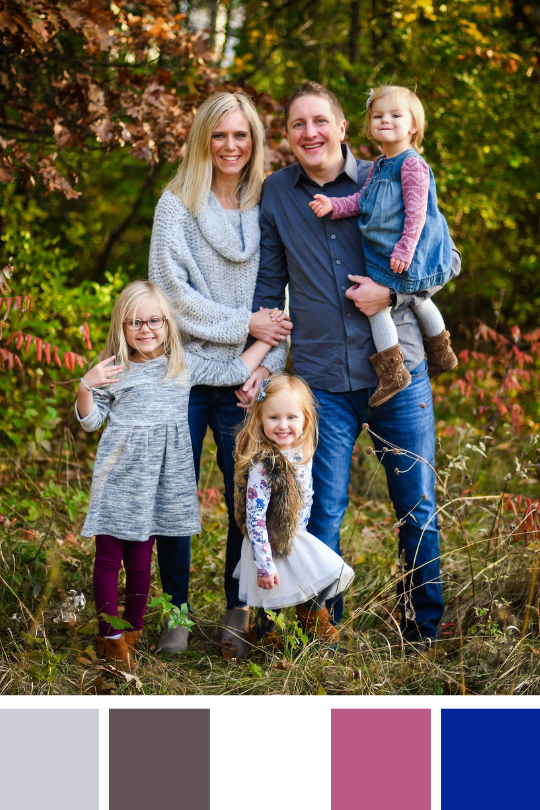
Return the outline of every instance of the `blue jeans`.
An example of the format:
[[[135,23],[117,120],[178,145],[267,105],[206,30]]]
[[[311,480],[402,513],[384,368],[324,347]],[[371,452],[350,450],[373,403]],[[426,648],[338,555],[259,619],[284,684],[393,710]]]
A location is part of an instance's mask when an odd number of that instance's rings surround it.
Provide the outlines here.
[[[229,519],[225,567],[225,589],[227,609],[245,605],[238,597],[239,580],[232,575],[240,559],[243,537],[234,519],[234,452],[236,435],[244,419],[244,410],[236,406],[238,401],[234,392],[237,387],[219,387],[200,385],[191,388],[188,415],[196,478],[199,479],[201,453],[208,425],[212,430],[217,449],[217,463],[224,477],[225,487],[225,498]],[[187,536],[176,538],[165,538],[157,540],[159,566],[163,590],[171,595],[173,603],[179,606],[188,601],[191,537]]]
[[[378,457],[384,463],[389,492],[398,520],[404,521],[399,530],[399,559],[404,551],[406,578],[398,582],[398,597],[402,615],[402,631],[406,639],[435,638],[444,607],[440,579],[439,538],[434,487],[435,479],[433,471],[427,464],[390,452],[382,453],[385,441],[416,454],[434,465],[435,439],[432,394],[425,360],[412,373],[411,385],[377,408],[369,409],[368,400],[376,388],[340,393],[333,393],[315,389],[314,394],[319,404],[319,441],[313,464],[314,499],[308,530],[340,554],[340,528],[348,502],[348,489],[353,447],[365,421],[379,438],[371,437]],[[339,621],[342,611],[342,603],[340,598],[333,603],[334,620]]]

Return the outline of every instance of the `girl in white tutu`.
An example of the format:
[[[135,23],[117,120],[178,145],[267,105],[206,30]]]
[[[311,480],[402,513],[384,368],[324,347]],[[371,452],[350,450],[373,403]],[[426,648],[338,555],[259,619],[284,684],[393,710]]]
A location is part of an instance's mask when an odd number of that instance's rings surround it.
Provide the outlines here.
[[[237,438],[235,460],[235,517],[244,535],[241,559],[234,574],[239,580],[239,599],[259,609],[256,623],[249,628],[248,639],[252,644],[274,630],[274,625],[266,614],[267,609],[277,612],[284,607],[296,605],[298,619],[306,632],[330,643],[339,641],[339,632],[331,623],[325,602],[347,588],[354,577],[353,571],[335,552],[306,530],[313,498],[311,465],[317,439],[317,420],[312,392],[300,377],[279,373],[263,381],[245,425]]]

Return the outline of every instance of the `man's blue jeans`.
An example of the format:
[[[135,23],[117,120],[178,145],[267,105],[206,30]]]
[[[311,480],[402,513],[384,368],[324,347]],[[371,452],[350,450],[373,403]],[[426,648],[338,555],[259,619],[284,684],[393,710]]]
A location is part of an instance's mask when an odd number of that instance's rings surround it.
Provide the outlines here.
[[[229,527],[227,541],[225,568],[225,589],[227,609],[245,605],[238,598],[239,580],[232,575],[240,558],[243,538],[234,518],[234,452],[236,435],[244,419],[244,410],[236,406],[238,401],[234,392],[237,387],[219,387],[200,385],[191,388],[188,415],[196,478],[199,479],[201,453],[208,425],[212,430],[217,449],[217,463],[224,477],[225,487],[225,499],[229,516]],[[159,566],[163,591],[171,595],[173,604],[180,606],[188,601],[191,537],[186,536],[175,538],[158,538],[157,542]]]
[[[439,538],[434,488],[435,474],[428,464],[391,452],[382,453],[384,446],[397,447],[412,452],[434,465],[435,439],[432,394],[425,360],[412,373],[412,382],[410,386],[377,408],[369,409],[368,400],[375,388],[334,394],[316,388],[314,392],[319,404],[319,442],[313,462],[314,499],[308,530],[340,554],[340,528],[348,502],[348,489],[353,447],[365,421],[378,438],[372,435],[374,447],[385,468],[389,492],[398,520],[404,521],[399,530],[399,558],[404,551],[407,578],[398,582],[398,597],[402,615],[402,632],[410,642],[419,638],[435,638],[444,608],[440,580]],[[335,622],[341,618],[342,604],[340,599],[333,605]]]

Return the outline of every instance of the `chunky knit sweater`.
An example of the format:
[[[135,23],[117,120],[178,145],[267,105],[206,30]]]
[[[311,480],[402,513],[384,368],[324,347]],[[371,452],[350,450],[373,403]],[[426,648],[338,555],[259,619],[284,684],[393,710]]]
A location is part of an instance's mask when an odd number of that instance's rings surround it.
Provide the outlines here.
[[[259,247],[260,235],[258,206],[240,213],[243,241],[234,224],[211,191],[205,207],[197,217],[193,216],[174,193],[165,191],[159,201],[155,213],[149,259],[149,278],[163,289],[173,302],[187,350],[208,360],[227,361],[237,359],[243,350],[247,339],[252,310],[252,303],[259,264]],[[267,354],[263,365],[271,372],[283,369],[288,345],[284,342]]]

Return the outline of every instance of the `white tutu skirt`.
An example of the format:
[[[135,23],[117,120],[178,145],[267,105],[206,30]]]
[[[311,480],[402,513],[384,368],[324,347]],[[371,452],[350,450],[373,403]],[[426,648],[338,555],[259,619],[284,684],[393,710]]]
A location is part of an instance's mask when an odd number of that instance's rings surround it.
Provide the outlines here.
[[[354,572],[343,559],[316,537],[302,528],[295,534],[290,555],[286,559],[274,561],[281,584],[268,591],[257,586],[257,569],[253,557],[250,539],[244,537],[241,558],[232,576],[239,579],[239,598],[250,606],[274,609],[300,604],[318,595],[323,589],[337,581],[327,598],[332,598],[346,589],[354,577]]]

